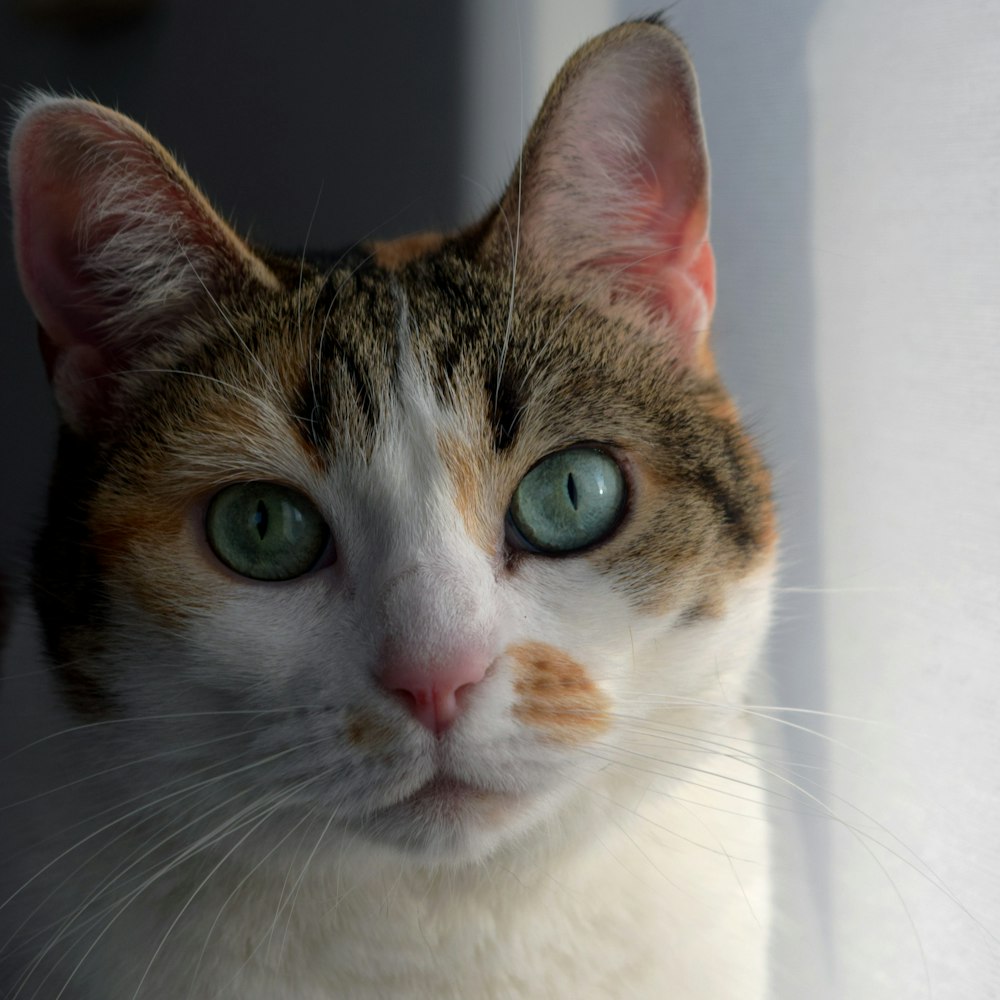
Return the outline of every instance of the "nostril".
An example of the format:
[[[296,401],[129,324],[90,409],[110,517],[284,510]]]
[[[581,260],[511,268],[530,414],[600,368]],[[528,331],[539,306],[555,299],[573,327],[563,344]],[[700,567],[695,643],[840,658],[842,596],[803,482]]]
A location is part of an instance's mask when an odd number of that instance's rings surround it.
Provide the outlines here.
[[[389,690],[411,713],[416,711],[417,706],[417,700],[414,693],[404,688],[390,688]]]
[[[426,688],[418,688],[414,690],[402,687],[387,688],[412,715],[417,716],[422,712],[426,712],[431,705],[434,697],[432,689]]]
[[[479,681],[471,682],[463,684],[457,688],[454,693],[456,701],[459,701],[465,697],[465,693],[477,685]]]

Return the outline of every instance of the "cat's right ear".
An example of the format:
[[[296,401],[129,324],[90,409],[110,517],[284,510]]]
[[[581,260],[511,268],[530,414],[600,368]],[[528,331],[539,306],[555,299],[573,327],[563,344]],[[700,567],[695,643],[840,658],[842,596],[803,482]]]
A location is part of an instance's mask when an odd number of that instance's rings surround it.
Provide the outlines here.
[[[518,169],[483,235],[483,251],[505,267],[515,261],[518,286],[527,282],[561,290],[573,298],[652,332],[658,344],[683,367],[712,369],[706,342],[715,300],[715,264],[709,237],[709,169],[694,71],[682,41],[656,18],[622,24],[587,43],[569,60],[553,84],[527,138]]]
[[[42,351],[60,410],[69,425],[83,434],[92,431],[113,408],[114,375],[140,363],[141,356],[179,334],[181,316],[224,286],[251,281],[277,289],[277,279],[218,215],[169,153],[139,125],[117,112],[87,100],[36,95],[23,103],[12,137],[9,159],[16,259],[23,289],[38,321]]]

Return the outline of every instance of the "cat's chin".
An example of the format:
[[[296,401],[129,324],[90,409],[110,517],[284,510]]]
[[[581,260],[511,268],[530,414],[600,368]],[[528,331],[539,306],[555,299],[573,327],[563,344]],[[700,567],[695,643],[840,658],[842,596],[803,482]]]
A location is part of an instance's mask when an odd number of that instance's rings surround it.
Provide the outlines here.
[[[492,790],[447,776],[437,776],[395,803],[382,807],[357,825],[358,832],[368,839],[428,862],[444,864],[460,864],[482,860],[530,826],[541,812],[539,795]]]

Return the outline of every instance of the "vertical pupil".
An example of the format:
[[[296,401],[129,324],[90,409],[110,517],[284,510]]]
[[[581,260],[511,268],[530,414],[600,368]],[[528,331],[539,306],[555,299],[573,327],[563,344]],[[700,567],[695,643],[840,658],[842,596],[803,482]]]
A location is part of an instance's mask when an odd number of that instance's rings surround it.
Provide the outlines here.
[[[268,528],[268,518],[267,507],[263,500],[258,500],[256,508],[253,517],[253,524],[256,529],[260,539],[263,540]]]
[[[566,486],[568,496],[571,504],[576,511],[577,507],[577,490],[573,474],[568,474]]]

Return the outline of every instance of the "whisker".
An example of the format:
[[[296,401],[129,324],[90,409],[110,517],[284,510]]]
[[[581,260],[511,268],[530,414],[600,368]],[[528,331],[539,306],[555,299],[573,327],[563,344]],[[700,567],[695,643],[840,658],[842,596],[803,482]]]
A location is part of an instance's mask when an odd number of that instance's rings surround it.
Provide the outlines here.
[[[167,927],[140,978],[131,1000],[136,1000],[154,964],[161,953],[174,929],[200,892],[232,856],[246,841],[257,830],[280,808],[303,789],[324,776],[320,773],[301,782],[283,797],[274,802],[254,824],[236,842],[209,871],[190,894],[187,900]]]
[[[303,317],[302,310],[304,294],[304,277],[307,255],[307,249],[323,193],[325,183],[321,180],[320,186],[309,221],[299,261],[298,285],[296,299],[297,330],[300,340],[303,339]],[[309,359],[308,370],[309,383],[313,398],[317,398],[316,383],[316,375],[314,371],[314,361],[318,360],[311,354]],[[315,421],[315,414],[311,414],[311,421]]]
[[[240,710],[217,710],[135,716],[126,716],[75,725],[40,737],[22,746],[0,758],[0,764],[30,750],[58,738],[100,728],[132,724],[139,722],[158,722],[210,717],[249,715],[285,714],[309,709],[315,707],[308,704]]]
[[[143,756],[93,772],[77,779],[47,789],[30,796],[0,806],[0,813],[38,800],[57,793],[98,779],[129,768],[154,761],[172,757],[179,757],[182,752],[199,749],[236,739],[243,738],[268,730],[270,726],[263,726],[248,730],[244,730],[191,744],[187,744],[174,748]]]
[[[291,869],[291,864],[286,872],[286,877],[279,898],[274,917],[270,927],[259,939],[243,961],[230,978],[213,996],[217,998],[223,996],[236,981],[241,973],[250,963],[265,944],[269,947],[273,941],[274,932],[283,909],[289,908],[289,919],[291,915],[290,909],[295,899],[295,885],[285,900],[285,889]],[[319,811],[319,807],[311,810],[300,821],[295,828],[307,821],[312,821]],[[280,963],[282,954],[283,956],[286,937],[283,937],[276,961]],[[333,820],[334,810],[327,825]],[[281,842],[288,838],[284,837]]]
[[[296,848],[295,853],[290,860],[285,872],[275,909],[275,914],[267,934],[268,950],[272,947],[275,933],[280,915],[284,906],[285,894],[288,887],[288,881],[291,876],[292,868],[305,841],[308,828],[303,833]],[[310,824],[319,813],[319,807],[315,807],[307,814]]]
[[[923,951],[918,930],[899,887],[875,852],[876,848],[884,851],[914,872],[940,892],[995,943],[1000,943],[1000,939],[991,932],[947,885],[931,866],[882,823],[870,814],[821,786],[817,786],[824,796],[853,811],[881,836],[876,835],[848,821],[846,817],[804,785],[802,780],[795,780],[769,766],[763,758],[753,754],[751,759],[760,772],[780,784],[789,788],[817,809],[812,813],[836,823],[849,833],[885,875],[890,886],[902,905],[912,929],[918,948]],[[683,761],[669,761],[673,767],[689,768]],[[737,759],[744,752],[734,748],[731,754]],[[768,794],[771,800],[778,793],[772,788]],[[621,748],[615,747],[615,752],[621,752]],[[704,769],[693,768],[697,773]]]
[[[301,752],[302,747],[311,744],[304,744],[285,749],[218,776],[214,776],[192,786],[171,793],[156,800],[152,803],[139,807],[111,821],[88,835],[50,860],[6,899],[0,902],[0,910],[6,906],[38,878],[74,850],[96,837],[101,835],[121,822],[134,816],[155,805],[159,805],[168,800],[189,794],[194,790],[198,790],[216,782],[229,779],[237,775],[241,775],[287,755]],[[324,741],[326,737],[317,739],[311,742],[317,744]]]
[[[72,984],[72,980],[83,966],[89,956],[121,916],[136,899],[160,878],[167,874],[196,853],[197,849],[189,849],[182,852],[134,889],[127,891],[126,895],[90,917],[82,929],[86,930],[88,924],[92,925],[117,907],[117,911],[107,922],[78,960],[55,999],[58,1000]],[[41,958],[66,936],[73,925],[74,920],[91,901],[92,897],[70,917],[68,926],[64,928],[41,954]],[[213,832],[224,836],[226,832],[231,832],[235,825],[233,817],[230,817]],[[140,860],[165,843],[165,839],[141,856]],[[53,968],[39,984],[39,989],[52,974]],[[198,845],[199,849],[216,841],[209,840]],[[252,807],[248,807],[236,816],[240,818]],[[121,878],[120,874],[110,882],[111,886]],[[100,891],[106,891],[107,886]]]
[[[289,894],[288,913],[285,930],[279,950],[279,957],[284,954],[294,906],[308,870],[313,860],[335,819],[338,814],[338,810],[332,809],[328,818],[303,866],[301,871]]]
[[[584,784],[577,779],[568,778],[590,795],[597,797],[626,812],[645,823],[667,834],[671,837],[687,844],[720,856],[726,856],[725,852],[711,848],[641,814],[636,810],[622,804],[600,790]],[[611,763],[619,763],[613,759],[594,754],[599,759],[607,760]],[[716,787],[709,785],[702,785],[706,789],[717,791]],[[758,800],[746,799],[756,804]]]
[[[137,888],[126,891],[125,896],[89,917],[83,929],[99,920],[117,907],[118,911],[85,951],[62,989],[66,989],[89,955],[125,910],[154,883],[206,849],[213,846],[226,836],[255,821],[253,816],[259,809],[259,801],[255,800],[234,814],[228,815],[223,822],[181,850],[169,861],[141,883]],[[64,938],[85,910],[105,894],[129,872],[191,827],[204,822],[206,817],[225,808],[247,795],[249,790],[243,789],[180,826],[169,831],[166,836],[144,850],[123,869],[119,866],[118,874],[96,887],[80,906],[62,922],[62,929],[36,959],[35,965]],[[283,755],[299,751],[301,747],[292,747],[255,763],[228,773],[226,777],[242,772]],[[300,785],[296,785],[284,797],[283,801],[296,795]],[[266,798],[272,801],[283,798],[280,794],[271,792]],[[305,784],[321,776],[313,776],[300,784]]]
[[[522,150],[517,161],[516,202],[515,226],[512,232],[501,200],[500,209],[511,243],[511,273],[507,320],[499,358],[494,399],[494,407],[498,403],[503,373],[513,329],[517,270],[521,239],[524,154]],[[521,71],[518,75],[519,83],[519,109],[521,130],[523,134],[525,121],[523,48],[518,4],[514,3],[513,9],[517,33],[519,62]]]

